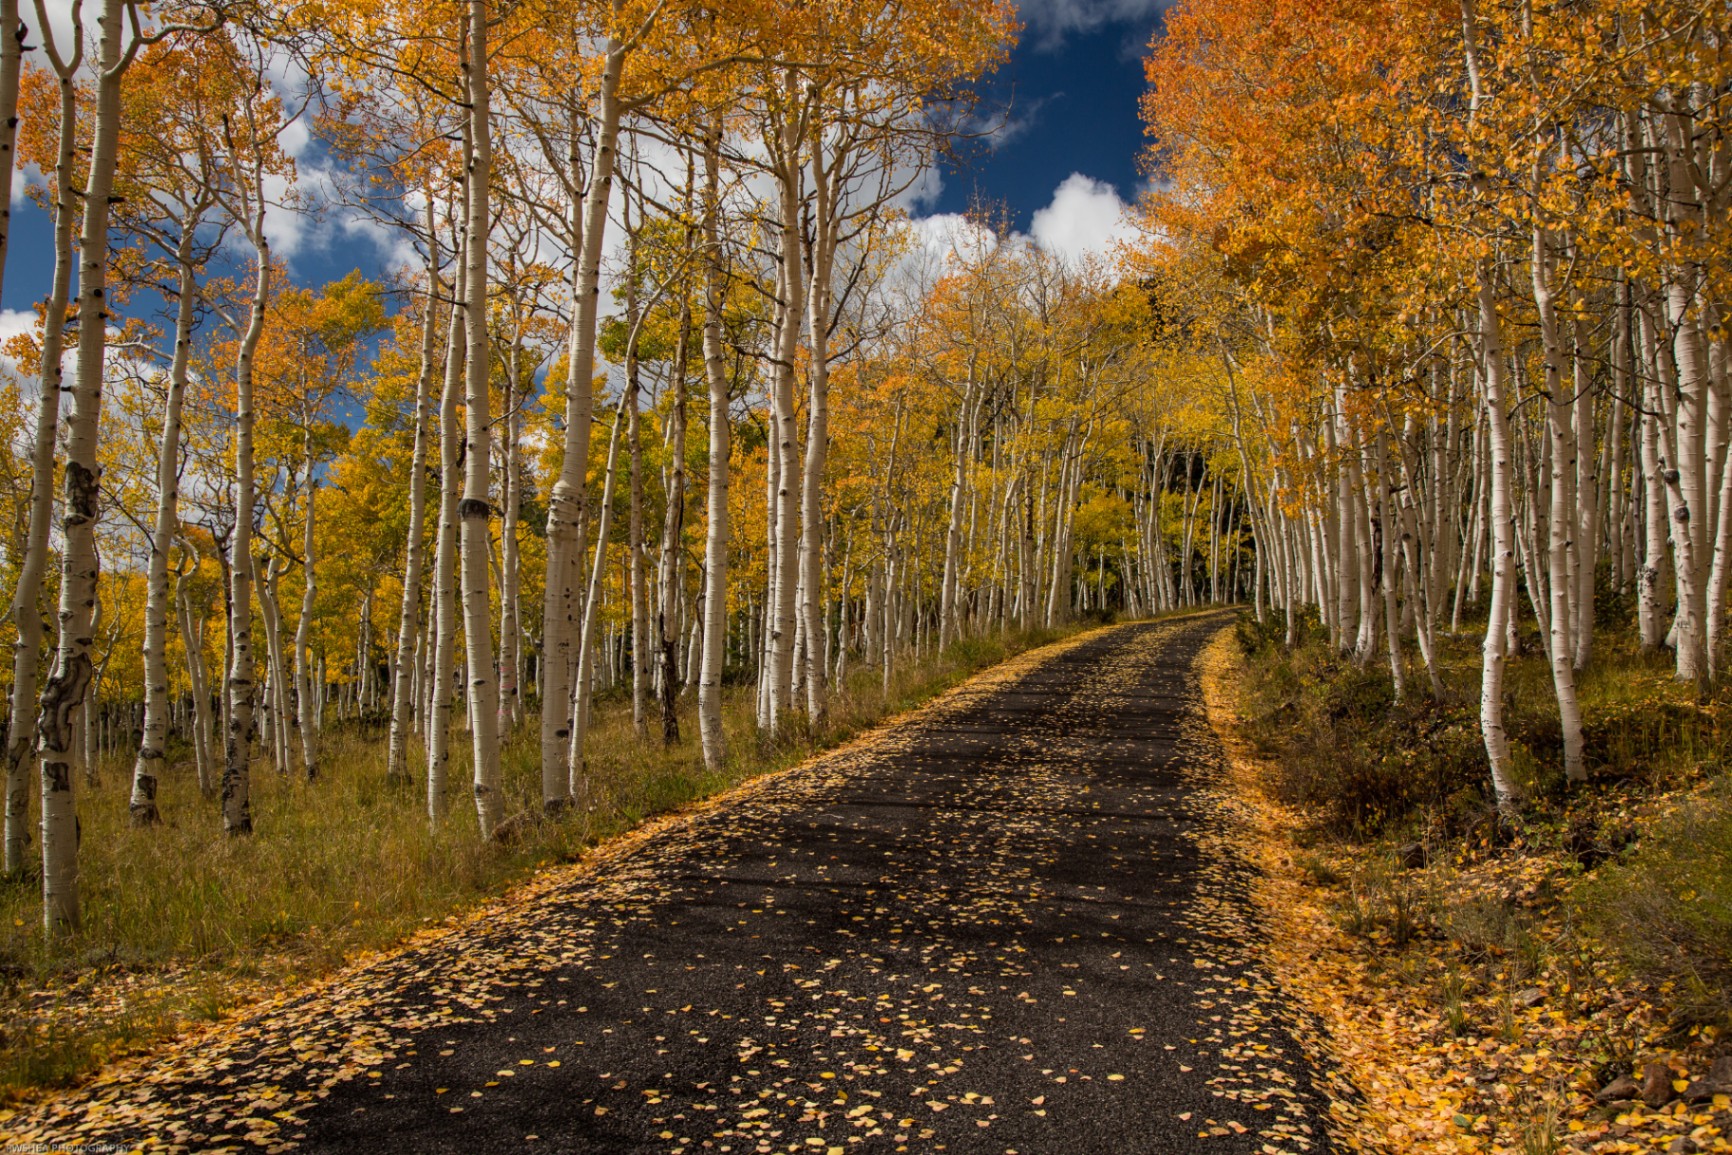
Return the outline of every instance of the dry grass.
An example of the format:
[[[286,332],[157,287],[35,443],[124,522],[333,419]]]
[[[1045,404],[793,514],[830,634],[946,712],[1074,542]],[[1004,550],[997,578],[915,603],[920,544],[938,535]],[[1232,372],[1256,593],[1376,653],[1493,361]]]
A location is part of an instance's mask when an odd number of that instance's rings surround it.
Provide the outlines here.
[[[0,905],[0,1099],[74,1080],[107,1059],[196,1021],[212,1019],[273,989],[323,973],[360,951],[384,947],[520,880],[539,866],[574,859],[597,841],[847,739],[893,714],[925,701],[985,667],[1061,636],[1053,631],[964,641],[897,671],[886,697],[876,670],[860,670],[832,695],[823,731],[764,744],[753,731],[751,687],[730,687],[723,710],[731,757],[719,773],[704,768],[690,694],[681,705],[682,743],[668,749],[633,734],[628,700],[615,695],[598,702],[591,737],[591,810],[554,821],[531,819],[507,845],[481,842],[467,794],[467,746],[454,735],[450,813],[436,829],[428,823],[423,789],[386,785],[382,737],[339,728],[325,735],[320,780],[309,784],[254,761],[254,836],[226,838],[215,803],[200,797],[190,773],[166,776],[158,796],[164,825],[136,831],[127,822],[128,763],[106,763],[99,786],[81,793],[83,926],[75,936],[44,939],[36,876],[3,884]],[[506,814],[540,815],[538,749],[533,719],[506,744],[503,760]]]
[[[1722,1150],[1732,1127],[1732,1096],[1679,1098],[1656,1108],[1595,1097],[1615,1077],[1658,1063],[1672,1071],[1674,1091],[1706,1077],[1732,1026],[1732,805],[1726,769],[1732,746],[1732,682],[1703,693],[1674,679],[1667,655],[1642,652],[1627,623],[1608,623],[1597,633],[1594,663],[1577,678],[1591,780],[1571,787],[1562,776],[1561,734],[1549,670],[1531,633],[1508,668],[1506,710],[1518,774],[1528,796],[1518,824],[1494,820],[1477,723],[1478,633],[1442,636],[1444,695],[1433,700],[1416,673],[1407,700],[1397,704],[1382,661],[1362,670],[1334,655],[1313,625],[1304,644],[1286,651],[1249,625],[1221,678],[1231,710],[1220,724],[1246,739],[1244,789],[1273,818],[1255,846],[1269,850],[1268,885],[1285,888],[1265,906],[1289,964],[1281,980],[1332,1027],[1337,1048],[1382,1114],[1362,1134],[1397,1136],[1390,1150],[1500,1153]]]

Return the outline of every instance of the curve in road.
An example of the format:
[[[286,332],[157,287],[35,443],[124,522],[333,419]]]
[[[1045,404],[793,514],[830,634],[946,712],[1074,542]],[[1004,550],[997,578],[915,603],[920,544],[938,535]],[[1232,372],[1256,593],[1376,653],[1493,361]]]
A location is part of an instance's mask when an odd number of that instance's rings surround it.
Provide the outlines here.
[[[1326,1151],[1326,1104],[1285,1002],[1257,964],[1257,930],[1242,869],[1218,834],[1219,748],[1203,717],[1195,667],[1201,647],[1231,619],[1208,614],[1107,629],[1013,660],[904,720],[636,839],[590,864],[550,873],[483,916],[364,966],[144,1064],[127,1065],[9,1125],[14,1141],[148,1143],[167,1149],[365,1152],[989,1152],[1001,1155]]]

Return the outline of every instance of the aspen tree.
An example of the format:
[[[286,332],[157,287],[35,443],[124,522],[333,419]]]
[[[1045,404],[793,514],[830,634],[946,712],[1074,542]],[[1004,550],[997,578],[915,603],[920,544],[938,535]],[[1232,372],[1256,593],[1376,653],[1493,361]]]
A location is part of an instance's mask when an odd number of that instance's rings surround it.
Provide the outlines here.
[[[144,721],[134,769],[130,811],[134,825],[150,825],[160,821],[155,800],[168,727],[168,686],[167,655],[169,599],[168,560],[178,521],[177,503],[180,472],[181,411],[187,382],[198,293],[197,231],[204,215],[215,203],[208,186],[202,186],[183,210],[175,243],[176,307],[172,360],[167,376],[157,475],[157,508],[151,536],[147,580],[148,590],[143,647],[145,670]]]
[[[272,257],[266,227],[265,177],[268,150],[276,137],[260,122],[262,76],[239,111],[223,116],[224,141],[234,178],[229,214],[236,218],[254,253],[253,286],[236,353],[235,373],[236,421],[235,446],[236,508],[234,530],[229,542],[231,650],[225,682],[228,711],[224,769],[221,788],[224,829],[231,835],[250,834],[253,828],[250,800],[251,747],[256,735],[254,692],[254,658],[251,620],[254,580],[252,536],[255,507],[254,412],[254,359],[264,331],[272,287]],[[240,118],[247,136],[237,137],[233,121]]]
[[[720,124],[712,126],[704,138],[704,188],[701,212],[703,234],[704,310],[702,330],[704,368],[709,400],[705,562],[702,612],[703,634],[698,689],[698,710],[700,737],[706,766],[713,772],[720,769],[726,761],[726,742],[721,713],[722,682],[727,648],[729,516],[729,464],[731,453],[730,387],[723,354],[722,315],[726,274],[720,229]]]
[[[440,257],[435,214],[435,201],[429,190],[425,207],[426,264],[424,271],[425,287],[421,319],[420,358],[413,403],[413,451],[408,482],[409,514],[402,601],[399,616],[397,655],[393,667],[392,705],[386,776],[389,781],[406,782],[409,778],[406,762],[414,684],[414,644],[419,621],[424,562],[423,547],[426,501],[427,445],[431,432],[431,389],[435,358],[437,305],[440,298]]]
[[[4,846],[4,871],[9,878],[24,871],[29,803],[26,763],[36,749],[36,686],[44,629],[39,605],[48,559],[48,537],[53,511],[55,431],[59,422],[65,319],[70,299],[74,261],[73,236],[78,99],[76,79],[84,59],[84,31],[79,9],[73,10],[71,45],[63,55],[52,36],[45,36],[43,47],[55,75],[59,99],[57,143],[54,156],[54,271],[45,304],[34,436],[31,454],[31,496],[24,552],[10,608],[17,634],[8,717]],[[43,27],[47,28],[46,12],[39,1],[36,11]]]
[[[122,79],[145,42],[136,8],[125,0],[104,0],[98,22],[95,113],[79,246],[78,306],[80,318],[77,377],[66,419],[59,638],[52,671],[42,688],[37,726],[41,773],[41,823],[44,925],[50,934],[77,928],[81,920],[77,878],[77,840],[72,774],[76,729],[93,674],[91,654],[92,617],[96,604],[98,568],[95,540],[101,470],[97,455],[107,342],[110,199],[119,152]]]
[[[491,370],[487,321],[487,300],[491,219],[492,134],[488,69],[488,19],[485,0],[470,0],[468,7],[466,78],[469,111],[466,249],[466,352],[465,393],[467,454],[462,496],[456,509],[460,527],[461,578],[473,765],[474,793],[481,835],[490,838],[503,818],[500,779],[496,675],[493,664],[489,592],[490,449],[489,384]]]

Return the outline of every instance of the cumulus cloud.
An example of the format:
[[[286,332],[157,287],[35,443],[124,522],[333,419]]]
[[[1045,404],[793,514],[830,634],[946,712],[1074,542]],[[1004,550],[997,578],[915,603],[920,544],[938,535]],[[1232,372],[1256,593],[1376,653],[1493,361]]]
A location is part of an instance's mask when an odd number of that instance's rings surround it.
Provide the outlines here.
[[[1089,256],[1108,256],[1116,246],[1135,237],[1140,229],[1113,185],[1074,172],[1055,189],[1049,204],[1033,213],[1028,233],[1013,233],[1007,240],[1014,245],[1034,245],[1066,261],[1079,261]],[[914,218],[909,222],[914,241],[903,263],[905,273],[921,272],[929,277],[939,272],[957,256],[974,255],[999,243],[990,230],[959,213],[946,213]]]
[[[1032,216],[1030,232],[1036,243],[1049,252],[1073,260],[1088,254],[1106,254],[1117,244],[1134,236],[1137,228],[1127,215],[1127,207],[1113,185],[1074,172],[1058,186],[1050,203]]]

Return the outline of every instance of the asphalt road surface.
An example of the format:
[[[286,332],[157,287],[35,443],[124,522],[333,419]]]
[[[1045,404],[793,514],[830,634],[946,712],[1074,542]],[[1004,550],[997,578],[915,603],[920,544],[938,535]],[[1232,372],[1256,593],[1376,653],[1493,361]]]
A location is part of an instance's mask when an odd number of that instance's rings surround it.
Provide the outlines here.
[[[984,1152],[1026,1155],[1326,1151],[1325,1104],[1283,998],[1258,966],[1258,931],[1241,868],[1216,833],[1220,751],[1202,716],[1195,658],[1230,618],[1218,614],[1114,628],[1016,660],[894,726],[533,885],[509,905],[368,965],[10,1122],[13,1139],[161,1144],[164,1148],[357,1152]]]

